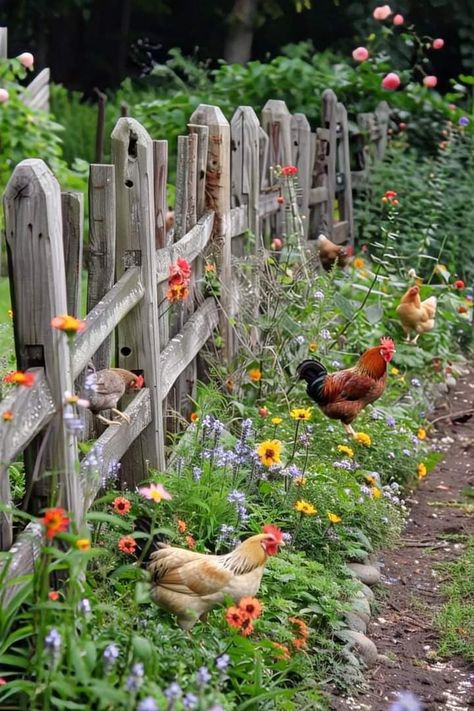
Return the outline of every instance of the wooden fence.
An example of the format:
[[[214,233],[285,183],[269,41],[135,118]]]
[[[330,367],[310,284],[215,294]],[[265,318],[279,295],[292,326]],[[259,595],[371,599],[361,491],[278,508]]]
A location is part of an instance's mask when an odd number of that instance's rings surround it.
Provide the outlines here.
[[[49,95],[50,73],[49,68],[43,68],[37,75],[26,87],[22,97],[23,103],[32,108],[49,111]],[[0,59],[8,57],[8,32],[6,27],[0,27]]]
[[[304,114],[291,115],[283,101],[269,100],[263,109],[260,122],[252,107],[238,107],[229,124],[219,107],[201,104],[190,118],[188,135],[179,137],[178,148],[174,238],[166,234],[167,141],[153,139],[134,118],[120,118],[112,134],[112,165],[90,165],[87,327],[69,348],[65,335],[51,328],[51,317],[61,314],[79,315],[83,232],[83,195],[62,192],[56,179],[42,160],[26,159],[15,168],[4,195],[7,246],[17,365],[35,375],[34,386],[17,388],[0,402],[0,502],[10,502],[8,466],[24,453],[28,507],[36,512],[48,503],[53,485],[59,494],[59,500],[80,522],[112,466],[121,461],[121,480],[132,488],[147,475],[148,467],[165,470],[165,434],[167,409],[185,413],[195,389],[198,356],[218,324],[223,338],[223,358],[228,362],[238,349],[232,324],[238,316],[233,255],[242,255],[242,249],[259,251],[269,234],[282,234],[284,206],[277,199],[280,190],[272,166],[294,164],[299,168],[299,201],[309,247],[321,231],[337,243],[353,242],[353,223],[349,133],[346,110],[331,90],[323,92],[321,126],[312,131]],[[113,339],[116,365],[144,375],[145,387],[125,404],[130,423],[108,428],[97,438],[92,454],[79,458],[76,435],[68,429],[64,416],[64,392],[79,390],[89,361],[98,369],[110,365]],[[30,570],[41,538],[40,526],[31,523],[12,545],[14,531],[9,513],[0,514],[0,547],[12,550],[10,577]],[[181,255],[193,266],[192,295],[178,311],[169,308],[164,297],[170,266]],[[203,255],[210,249],[217,261],[221,290],[220,303],[202,292]],[[254,240],[244,240],[249,230],[256,236]],[[370,139],[384,140],[381,130]],[[5,421],[4,413],[12,413],[13,419]]]

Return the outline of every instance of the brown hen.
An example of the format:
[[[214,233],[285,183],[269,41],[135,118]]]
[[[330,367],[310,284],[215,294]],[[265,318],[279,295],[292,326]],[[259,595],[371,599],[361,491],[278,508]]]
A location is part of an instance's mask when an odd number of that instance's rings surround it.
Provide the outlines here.
[[[123,421],[130,423],[130,417],[117,409],[118,402],[127,390],[141,389],[143,386],[143,377],[125,369],[117,368],[107,368],[88,374],[89,388],[88,396],[90,411],[97,415],[97,419],[108,425],[120,425],[119,421],[109,419],[100,414],[102,411],[109,410],[116,415]]]

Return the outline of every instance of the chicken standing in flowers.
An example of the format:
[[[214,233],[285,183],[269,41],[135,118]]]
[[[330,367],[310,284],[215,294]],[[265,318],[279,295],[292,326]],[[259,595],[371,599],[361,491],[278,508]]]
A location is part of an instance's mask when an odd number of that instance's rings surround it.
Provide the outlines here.
[[[320,234],[316,242],[316,248],[319,254],[320,260],[323,267],[326,271],[330,271],[332,267],[336,264],[342,268],[344,268],[348,263],[349,258],[353,255],[353,249],[351,245],[338,245],[329,240],[325,235]]]
[[[259,534],[250,537],[241,543],[230,553],[223,555],[209,555],[158,543],[159,549],[151,554],[148,568],[152,577],[152,597],[159,606],[176,615],[181,629],[190,630],[198,620],[204,618],[209,611],[227,598],[232,598],[236,603],[247,597],[254,597],[258,592],[267,559],[277,553],[280,545],[284,545],[282,532],[274,525],[266,525]]]
[[[117,409],[118,402],[125,392],[131,390],[137,390],[142,388],[144,383],[143,377],[125,369],[119,368],[109,368],[90,373],[87,377],[88,383],[88,390],[87,395],[91,412],[97,415],[97,419],[108,425],[121,425],[119,421],[109,419],[100,414],[102,411],[109,410],[123,421],[130,423],[129,416]]]
[[[437,300],[435,296],[430,296],[422,302],[420,298],[420,290],[418,286],[412,286],[407,291],[402,298],[400,303],[396,310],[406,337],[407,343],[416,344],[420,334],[433,330],[435,323],[435,317],[437,305]],[[411,337],[412,333],[416,334],[412,340]]]
[[[341,370],[334,373],[328,373],[324,365],[315,359],[305,360],[297,368],[297,377],[306,381],[308,394],[316,403],[327,417],[341,421],[347,433],[353,437],[357,436],[351,425],[362,409],[379,398],[385,390],[387,379],[387,365],[392,359],[395,352],[395,345],[391,338],[382,337],[379,345],[366,350],[353,367]]]

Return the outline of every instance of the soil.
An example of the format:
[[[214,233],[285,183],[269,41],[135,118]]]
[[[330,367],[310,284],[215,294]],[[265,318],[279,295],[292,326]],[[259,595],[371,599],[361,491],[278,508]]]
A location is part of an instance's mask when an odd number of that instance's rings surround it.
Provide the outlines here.
[[[377,595],[378,607],[368,627],[367,636],[374,641],[380,654],[387,655],[389,663],[381,663],[366,673],[366,688],[359,694],[343,699],[334,699],[331,708],[335,711],[350,709],[365,711],[385,711],[396,698],[396,692],[409,690],[419,698],[425,711],[451,710],[462,711],[474,708],[473,675],[466,662],[459,658],[441,659],[437,654],[437,633],[432,624],[432,618],[443,602],[442,588],[443,572],[436,567],[441,563],[457,559],[463,549],[463,538],[474,533],[473,500],[466,497],[466,490],[474,485],[474,412],[456,419],[455,414],[474,409],[474,374],[471,370],[470,375],[458,380],[445,405],[434,414],[433,419],[439,418],[434,436],[449,447],[443,460],[427,477],[406,501],[412,509],[398,549],[384,552],[380,557],[383,587]],[[455,418],[443,416],[453,413]]]

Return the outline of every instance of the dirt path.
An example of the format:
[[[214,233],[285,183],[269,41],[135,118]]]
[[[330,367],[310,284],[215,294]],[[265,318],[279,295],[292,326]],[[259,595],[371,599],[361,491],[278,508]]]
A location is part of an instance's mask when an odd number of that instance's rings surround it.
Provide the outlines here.
[[[430,622],[443,600],[440,590],[443,575],[436,567],[438,563],[456,559],[463,550],[463,537],[474,532],[474,519],[468,508],[469,501],[463,494],[468,486],[474,486],[474,415],[452,423],[449,419],[439,421],[437,437],[447,443],[452,439],[451,445],[443,460],[407,501],[411,506],[410,517],[400,545],[396,550],[386,552],[381,558],[384,589],[379,597],[379,609],[370,622],[367,634],[376,644],[379,652],[394,660],[393,665],[382,664],[367,673],[367,690],[359,696],[336,700],[333,709],[350,709],[368,711],[386,711],[398,690],[410,690],[421,700],[426,711],[445,709],[460,711],[474,708],[473,675],[461,659],[440,660],[436,655],[437,635]],[[474,376],[458,380],[454,395],[450,399],[450,411],[456,413],[474,407]],[[449,412],[446,408],[436,414],[441,416]]]

